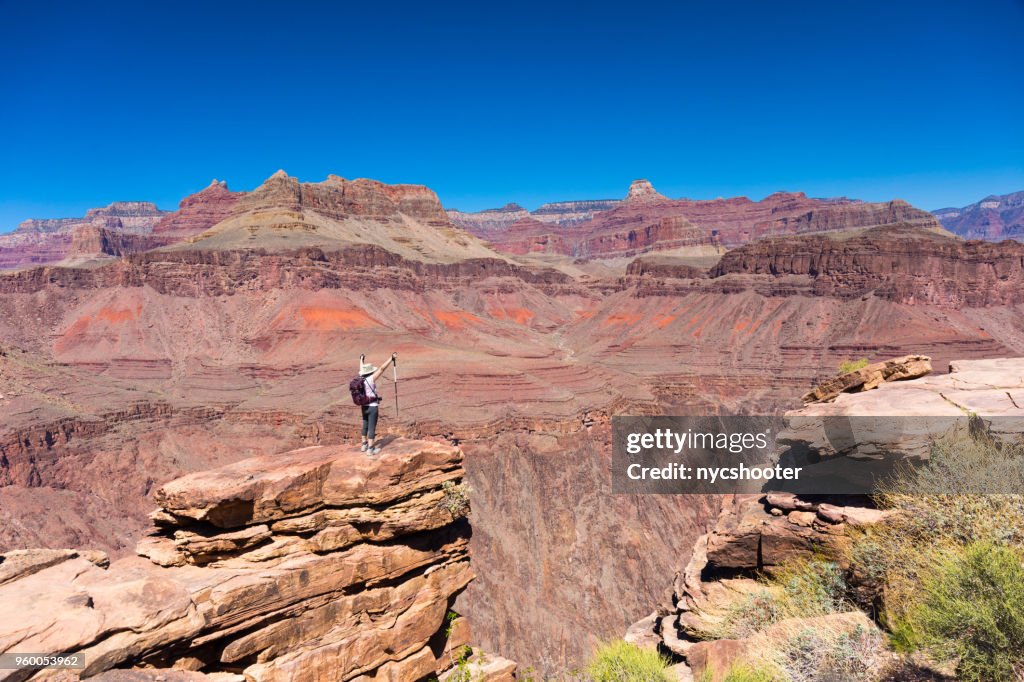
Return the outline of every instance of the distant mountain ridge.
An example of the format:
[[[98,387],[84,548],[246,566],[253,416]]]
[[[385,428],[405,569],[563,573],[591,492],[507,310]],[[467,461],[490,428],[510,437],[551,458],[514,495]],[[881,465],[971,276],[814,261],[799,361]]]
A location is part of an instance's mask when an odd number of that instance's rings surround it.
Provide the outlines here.
[[[530,219],[545,223],[551,223],[562,226],[573,226],[590,220],[597,214],[611,209],[620,204],[622,200],[611,199],[564,201],[545,203],[533,212],[511,201],[500,208],[487,209],[476,212],[465,212],[454,209],[446,209],[450,220],[457,226],[478,234],[503,231],[513,224],[521,220]]]
[[[900,225],[942,230],[936,217],[901,200],[874,203],[845,198],[812,198],[801,192],[777,192],[757,202],[745,197],[707,200],[673,199],[660,194],[647,179],[634,179],[623,199],[550,202],[532,212],[515,203],[470,214],[443,207],[435,192],[421,185],[390,185],[367,179],[348,180],[332,175],[322,182],[301,182],[280,170],[251,192],[235,192],[216,179],[205,189],[181,200],[177,211],[169,212],[143,201],[119,202],[87,212],[83,218],[24,221],[15,233],[0,236],[0,270],[55,263],[85,263],[163,248],[205,251],[258,248],[276,250],[312,247],[336,250],[349,245],[376,245],[407,259],[435,263],[460,261],[470,258],[538,257],[550,264],[553,259],[566,266],[587,261],[619,261],[646,253],[687,250],[686,256],[704,263],[729,249],[769,236],[809,234]],[[1020,214],[1020,201],[980,202],[981,211],[1005,205]],[[986,239],[999,239],[1005,224],[989,218],[1000,229],[985,231]]]
[[[585,202],[563,202],[558,205],[581,204],[592,214],[590,218],[569,220],[546,219],[540,211],[530,212],[515,204],[474,214],[448,211],[452,221],[487,242],[498,251],[514,255],[555,254],[585,259],[606,259],[681,248],[719,249],[736,247],[767,236],[804,234],[896,226],[909,226],[941,230],[941,226],[934,216],[899,199],[886,202],[867,202],[846,198],[812,198],[801,192],[776,192],[757,202],[745,197],[707,200],[671,199],[657,192],[648,180],[639,179],[632,182],[625,198],[619,201]]]
[[[1001,241],[1005,239],[1024,241],[1024,190],[1004,195],[991,195],[977,202],[961,208],[944,208],[932,212],[945,228],[958,235],[967,239],[980,239],[988,241]]]

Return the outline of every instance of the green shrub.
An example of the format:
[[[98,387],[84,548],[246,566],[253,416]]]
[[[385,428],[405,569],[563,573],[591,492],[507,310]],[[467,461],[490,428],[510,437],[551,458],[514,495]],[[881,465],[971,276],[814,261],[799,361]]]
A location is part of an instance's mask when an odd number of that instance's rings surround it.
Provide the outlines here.
[[[473,653],[472,648],[467,645],[463,647],[457,652],[452,652],[454,666],[448,678],[448,682],[474,682],[472,673],[469,666],[469,660]]]
[[[841,362],[838,367],[839,374],[844,374],[855,371],[867,366],[869,362],[867,358],[861,358],[856,360],[850,360],[848,359]]]
[[[790,617],[810,617],[850,610],[850,606],[845,596],[847,588],[842,569],[834,561],[814,560],[789,562],[775,573],[772,580],[782,588],[785,599],[785,610]]]
[[[618,640],[600,646],[584,673],[584,679],[593,682],[670,682],[668,668],[670,661],[658,652],[638,647],[622,640]]]
[[[930,651],[941,659],[956,658],[958,678],[972,682],[996,682],[1020,679],[1016,676],[1024,670],[1024,570],[1021,553],[1017,550],[988,541],[981,541],[969,545],[957,552],[949,552],[923,583],[922,598],[909,615],[910,622]]]
[[[847,587],[841,569],[834,562],[813,559],[793,561],[779,568],[771,578],[764,578],[764,589],[749,593],[732,603],[727,609],[722,620],[701,634],[704,639],[740,638],[748,637],[783,619],[798,617],[812,617],[850,610],[852,606],[845,597]]]
[[[749,593],[729,605],[722,620],[699,634],[704,639],[738,639],[748,637],[787,617],[784,605],[784,599],[778,590],[772,590],[767,588]]]
[[[965,427],[962,422],[951,429],[949,433],[932,444],[927,462],[922,466],[900,470],[885,491],[910,496],[918,495],[948,497],[983,494],[1015,494],[1024,488],[1024,445],[1018,441],[1008,441],[989,435],[986,422],[972,415]]]
[[[901,470],[877,498],[880,506],[897,510],[898,514],[885,524],[855,534],[851,549],[851,560],[855,573],[884,585],[884,604],[880,619],[890,632],[894,649],[906,652],[921,648],[924,643],[915,615],[926,592],[925,585],[933,583],[937,573],[947,568],[951,557],[965,556],[966,548],[977,543],[987,543],[1024,549],[1024,496],[1017,494],[976,494],[1001,490],[1005,485],[1020,486],[1024,469],[1024,449],[1019,442],[1004,442],[991,436],[980,419],[972,418],[966,429],[950,433],[933,444],[928,461],[918,468]],[[952,641],[940,646],[932,637],[929,645],[932,651],[952,648]],[[992,641],[986,646],[997,647],[997,641]]]
[[[752,665],[744,662],[737,662],[730,667],[725,677],[723,682],[785,682],[784,680],[774,668],[765,664]]]
[[[471,487],[466,483],[456,483],[453,481],[445,481],[442,485],[442,490],[444,495],[440,503],[441,507],[448,511],[453,519],[457,519],[462,518],[468,515],[470,511],[470,498],[469,496],[472,491]]]

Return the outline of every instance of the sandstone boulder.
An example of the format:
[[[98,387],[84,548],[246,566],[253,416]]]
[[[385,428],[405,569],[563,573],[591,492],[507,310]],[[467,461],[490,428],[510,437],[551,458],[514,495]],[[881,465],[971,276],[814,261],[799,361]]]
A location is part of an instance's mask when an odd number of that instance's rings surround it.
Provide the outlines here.
[[[921,355],[909,355],[871,364],[859,369],[834,377],[816,387],[801,398],[805,403],[826,402],[833,401],[840,393],[859,392],[873,389],[885,382],[917,378],[931,373],[932,369],[930,357]]]

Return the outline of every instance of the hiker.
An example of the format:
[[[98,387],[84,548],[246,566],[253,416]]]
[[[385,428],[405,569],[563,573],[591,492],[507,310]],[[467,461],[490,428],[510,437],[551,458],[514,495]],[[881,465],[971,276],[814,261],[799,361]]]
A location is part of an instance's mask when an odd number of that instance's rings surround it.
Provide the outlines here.
[[[380,368],[375,367],[370,363],[365,363],[365,356],[360,356],[359,376],[350,381],[350,390],[354,403],[361,406],[362,415],[361,450],[373,455],[380,454],[381,448],[375,446],[376,427],[378,419],[378,409],[381,398],[377,391],[376,382],[388,367],[397,362],[397,353],[392,353],[391,358]]]

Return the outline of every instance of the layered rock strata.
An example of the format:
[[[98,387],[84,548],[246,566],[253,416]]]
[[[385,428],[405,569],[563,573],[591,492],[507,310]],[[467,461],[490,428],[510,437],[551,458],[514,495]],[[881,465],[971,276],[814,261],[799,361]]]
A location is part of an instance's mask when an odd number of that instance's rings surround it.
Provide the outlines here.
[[[159,209],[151,202],[131,201],[113,202],[108,207],[89,209],[84,217],[61,219],[33,219],[22,222],[14,232],[8,235],[0,235],[0,270],[61,261],[76,250],[80,252],[86,240],[103,238],[89,235],[114,234],[125,235],[125,239],[139,243],[140,236],[149,234],[152,229],[168,212]]]
[[[1024,245],[1015,243],[991,244],[977,241],[969,242],[910,226],[838,235],[811,235],[763,240],[729,251],[710,272],[711,278],[722,278],[722,286],[749,286],[755,280],[743,279],[743,275],[759,275],[775,283],[779,295],[789,292],[804,278],[809,278],[808,294],[855,298],[869,294],[906,304],[932,304],[955,307],[978,307],[1013,303],[1024,280]]]
[[[618,200],[582,200],[545,203],[535,210],[530,211],[515,203],[509,203],[500,208],[488,209],[476,212],[465,212],[449,208],[446,213],[454,224],[479,236],[492,235],[499,233],[518,221],[530,219],[555,226],[568,227],[588,221],[600,213],[612,209],[621,202]]]
[[[592,212],[589,218],[553,222],[540,211],[527,214],[521,207],[473,214],[453,213],[453,222],[488,241],[496,250],[511,254],[548,253],[587,259],[608,259],[647,252],[711,246],[731,248],[771,236],[837,232],[902,225],[933,229],[941,229],[935,217],[900,200],[871,203],[842,198],[816,199],[801,193],[778,192],[756,202],[744,197],[708,200],[671,199],[657,192],[648,180],[634,180],[624,200],[617,202],[599,202],[602,210]]]
[[[1010,194],[989,196],[976,203],[960,208],[944,208],[933,212],[946,229],[967,239],[979,239],[998,242],[1007,239],[1024,240],[1024,192],[1016,192]]]
[[[233,678],[196,675],[196,679],[243,679],[249,682],[316,680],[417,680],[442,673],[460,660],[470,635],[463,619],[450,615],[455,598],[474,578],[468,559],[468,500],[461,496],[462,456],[458,448],[431,442],[397,439],[377,459],[351,447],[312,447],[279,455],[250,458],[219,469],[195,473],[165,485],[154,495],[161,507],[153,515],[153,535],[139,544],[138,555],[106,565],[105,557],[84,552],[41,550],[0,555],[0,652],[58,651],[83,655],[87,664],[75,677],[109,680],[157,679],[152,669],[176,669],[162,678],[190,680],[189,673],[233,673]],[[35,678],[30,671],[2,671],[5,682]],[[510,670],[505,664],[494,669],[494,679]]]
[[[121,257],[172,244],[200,233],[230,216],[235,205],[245,193],[229,191],[225,182],[214,180],[208,187],[183,199],[175,212],[162,211],[150,202],[116,202],[105,208],[89,210],[84,218],[25,220],[13,234],[0,236],[0,269],[15,269],[31,265],[54,263],[66,260],[79,261],[100,257]]]

